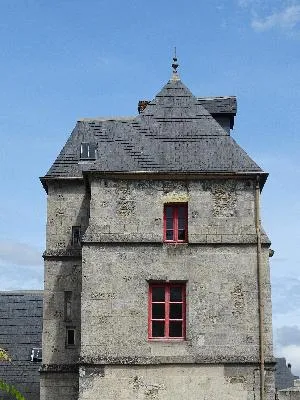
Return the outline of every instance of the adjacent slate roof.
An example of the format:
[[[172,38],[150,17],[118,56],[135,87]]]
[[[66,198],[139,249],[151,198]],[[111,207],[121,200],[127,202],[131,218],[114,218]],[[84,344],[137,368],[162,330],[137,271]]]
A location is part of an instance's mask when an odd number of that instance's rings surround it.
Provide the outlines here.
[[[216,97],[198,97],[197,99],[200,104],[203,105],[210,114],[231,114],[236,115],[237,109],[237,104],[236,97],[234,96],[220,96]]]
[[[11,362],[0,362],[0,378],[6,382],[13,385],[24,395],[27,400],[39,400],[40,387],[39,382],[40,377],[39,370],[41,362],[31,362],[31,353],[33,348],[42,348],[42,323],[43,301],[43,291],[18,291],[16,292],[0,292],[0,345],[7,351],[11,358]],[[13,397],[0,391],[0,397],[4,400],[11,400]]]
[[[263,173],[261,169],[231,137],[227,131],[220,125],[212,115],[218,113],[229,113],[234,114],[236,110],[236,101],[234,97],[222,98],[196,98],[181,81],[171,79],[149,104],[141,114],[135,117],[123,118],[109,118],[85,119],[78,122],[69,139],[51,168],[43,179],[62,177],[81,177],[83,171],[120,172],[174,172],[189,173],[194,172],[217,173],[227,172],[238,173]],[[88,142],[97,146],[97,160],[80,161],[80,146],[81,142]]]
[[[294,386],[294,380],[299,378],[299,377],[292,374],[290,363],[289,365],[290,367],[287,366],[286,359],[284,358],[276,358],[276,364],[275,381],[275,385],[276,389],[280,390],[282,389],[286,389]]]

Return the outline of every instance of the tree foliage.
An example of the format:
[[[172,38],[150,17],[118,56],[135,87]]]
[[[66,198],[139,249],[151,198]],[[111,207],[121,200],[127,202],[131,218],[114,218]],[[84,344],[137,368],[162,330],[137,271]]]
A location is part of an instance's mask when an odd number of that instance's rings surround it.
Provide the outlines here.
[[[1,390],[6,393],[12,395],[17,400],[26,400],[25,398],[14,386],[7,383],[1,380],[0,381],[0,390]]]
[[[4,392],[11,395],[17,400],[26,400],[24,396],[12,385],[9,384],[0,379],[0,391]],[[4,349],[0,348],[0,362],[10,362],[11,360],[10,356],[9,355]]]
[[[0,362],[3,361],[11,361],[11,360],[8,354],[5,350],[0,347]]]

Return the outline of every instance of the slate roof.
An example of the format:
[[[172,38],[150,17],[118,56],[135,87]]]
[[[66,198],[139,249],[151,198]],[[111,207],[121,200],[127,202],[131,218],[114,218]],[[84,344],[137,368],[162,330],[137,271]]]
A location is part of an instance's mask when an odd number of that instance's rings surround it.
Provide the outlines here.
[[[218,113],[236,114],[236,97],[203,98],[196,98],[180,80],[171,79],[141,113],[137,117],[119,118],[109,118],[85,119],[78,121],[70,137],[54,163],[42,181],[53,178],[64,177],[80,178],[83,171],[120,172],[139,172],[224,173],[264,173],[260,168],[234,140],[230,135],[216,120],[212,115]],[[97,160],[80,161],[80,146],[81,142],[88,142],[95,145],[97,149]]]
[[[276,389],[280,390],[282,389],[286,389],[294,386],[294,380],[299,378],[300,377],[294,375],[291,371],[291,367],[289,368],[286,363],[286,359],[284,358],[276,358],[276,362],[275,381],[275,385]]]
[[[216,97],[198,97],[197,99],[200,104],[204,106],[209,113],[213,115],[216,114],[231,114],[236,115],[237,109],[237,104],[236,97],[234,96],[220,96]]]
[[[7,351],[11,358],[11,362],[0,362],[0,378],[6,382],[13,385],[24,395],[27,400],[39,400],[40,396],[39,378],[40,380],[39,370],[41,362],[31,362],[31,353],[33,348],[40,348],[42,345],[42,323],[43,301],[43,291],[23,291],[11,292],[0,292],[0,345]],[[4,400],[11,400],[13,397],[0,391],[0,397]]]

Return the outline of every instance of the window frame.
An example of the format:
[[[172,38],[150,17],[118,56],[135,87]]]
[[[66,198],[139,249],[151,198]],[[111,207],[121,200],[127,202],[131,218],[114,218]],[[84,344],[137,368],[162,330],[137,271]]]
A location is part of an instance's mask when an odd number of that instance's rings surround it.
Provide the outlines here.
[[[81,235],[82,237],[81,225],[73,225],[72,228],[72,237],[71,241],[72,247],[81,247]]]
[[[89,142],[81,142],[80,147],[80,160],[96,160],[97,156],[96,157],[97,146],[96,144]],[[85,154],[86,152],[86,156],[84,156]]]
[[[187,202],[184,202],[180,203],[165,203],[164,205],[163,216],[163,241],[166,243],[187,243],[188,241],[188,204]],[[179,221],[178,215],[179,207],[184,207],[184,215],[185,221],[184,219],[185,224],[184,225],[185,235],[184,239],[179,239],[178,236],[178,219]],[[172,227],[173,235],[173,240],[167,239],[167,231],[170,229],[167,229],[167,207],[171,207],[173,210],[173,218],[172,216],[173,222]]]
[[[182,341],[186,340],[186,282],[149,282],[148,301],[148,341]],[[182,322],[182,336],[178,337],[170,336],[169,333],[170,322],[174,322],[178,321]],[[152,327],[152,321],[164,321],[164,336],[153,336]],[[165,300],[160,302],[153,302],[152,298],[153,288],[163,286],[165,295]],[[152,308],[153,304],[164,304],[165,304],[164,318],[152,318]],[[182,318],[170,318],[170,304],[182,304]],[[173,287],[181,287],[181,301],[170,301],[170,289]]]
[[[68,348],[74,348],[76,345],[76,328],[73,326],[68,326],[67,325],[66,330],[65,347]],[[69,332],[70,332],[73,331],[73,333],[74,343],[70,343],[69,340]]]

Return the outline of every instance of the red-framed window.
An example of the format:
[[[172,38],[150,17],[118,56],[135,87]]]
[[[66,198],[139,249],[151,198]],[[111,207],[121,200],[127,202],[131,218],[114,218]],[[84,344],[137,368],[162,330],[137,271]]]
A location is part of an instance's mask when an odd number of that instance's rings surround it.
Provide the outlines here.
[[[164,242],[187,242],[188,238],[188,207],[187,203],[177,203],[173,204],[164,204]]]
[[[148,335],[149,339],[185,339],[186,323],[186,285],[183,283],[162,283],[151,283],[149,286],[149,300],[148,323]]]

